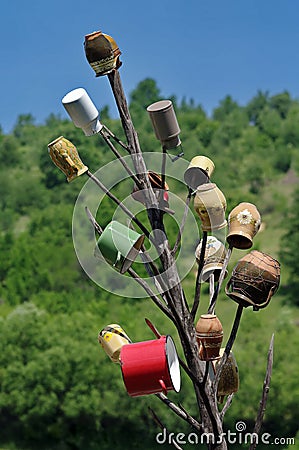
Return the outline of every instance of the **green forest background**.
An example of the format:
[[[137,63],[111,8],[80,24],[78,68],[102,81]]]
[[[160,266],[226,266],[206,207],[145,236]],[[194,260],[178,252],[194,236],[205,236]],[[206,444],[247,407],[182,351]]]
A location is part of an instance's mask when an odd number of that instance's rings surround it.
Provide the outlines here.
[[[87,178],[83,176],[69,184],[49,157],[46,145],[61,134],[75,144],[84,162],[94,171],[115,158],[100,136],[88,138],[69,121],[51,114],[43,125],[37,125],[31,114],[19,115],[11,134],[0,133],[0,350],[0,448],[7,450],[45,449],[66,450],[150,449],[161,448],[154,440],[159,431],[147,410],[152,407],[171,431],[188,433],[189,428],[153,396],[131,399],[125,391],[119,366],[112,364],[98,344],[98,330],[110,323],[120,323],[134,342],[154,338],[144,321],[145,317],[151,318],[161,332],[173,335],[180,353],[179,341],[172,325],[149,299],[123,299],[100,288],[87,277],[78,263],[72,242],[72,217],[75,201]],[[192,99],[179,101],[171,95],[177,115],[186,159],[202,154],[212,159],[216,167],[212,179],[225,194],[229,211],[241,201],[253,202],[261,213],[263,225],[255,239],[253,248],[266,252],[281,262],[281,286],[268,307],[255,313],[251,308],[244,311],[234,350],[240,373],[240,389],[225,417],[225,428],[234,431],[236,422],[241,420],[247,423],[247,431],[252,431],[260,400],[266,365],[267,352],[272,333],[275,333],[274,366],[269,399],[263,429],[274,437],[294,437],[298,431],[299,390],[298,386],[299,266],[298,258],[299,238],[299,101],[284,92],[271,96],[266,92],[257,92],[246,106],[239,106],[229,95],[222,100],[209,117]],[[129,96],[130,111],[144,152],[161,152],[145,108],[162,97],[155,80],[145,78]],[[226,339],[230,331],[237,305],[221,293],[216,311],[223,325]],[[189,380],[183,375],[182,391],[178,394],[170,393],[169,397],[196,415],[196,403]],[[111,119],[107,105],[101,112],[101,120],[120,138],[125,140],[119,119]],[[183,283],[187,299],[193,300],[196,271],[195,266]],[[114,204],[107,201],[101,214],[107,223],[114,212]],[[186,185],[175,185],[176,194],[186,197]],[[235,251],[229,269],[245,252]]]

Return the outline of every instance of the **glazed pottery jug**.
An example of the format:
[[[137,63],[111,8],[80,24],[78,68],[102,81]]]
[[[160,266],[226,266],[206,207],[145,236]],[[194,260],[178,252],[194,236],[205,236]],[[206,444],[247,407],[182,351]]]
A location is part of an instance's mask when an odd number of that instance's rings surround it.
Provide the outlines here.
[[[123,329],[122,329],[120,325],[116,324],[109,324],[99,332],[98,338],[99,342],[106,353],[113,362],[119,362],[119,357],[122,346],[131,343],[130,339]]]
[[[194,190],[199,186],[203,184],[208,183],[214,170],[215,166],[212,160],[205,156],[197,156],[192,159],[188,167],[184,174],[184,180],[188,187]]]
[[[204,265],[202,271],[201,277],[203,281],[209,281],[210,276],[214,273],[214,280],[218,281],[221,270],[223,266],[224,261],[226,254],[226,250],[224,246],[218,239],[213,236],[208,236],[207,241],[204,259]],[[202,245],[202,241],[201,240],[195,251],[196,260],[199,264]],[[225,272],[225,278],[227,275],[227,269]]]
[[[121,52],[118,47],[114,39],[110,36],[101,32],[102,31],[98,31],[92,33],[85,36],[84,46],[86,57],[90,65],[95,72],[97,77],[105,75],[109,73],[113,70],[118,69],[121,65],[120,59]]]
[[[230,246],[240,249],[247,249],[251,247],[253,243],[253,238],[257,233],[260,227],[261,223],[261,217],[255,205],[246,202],[242,202],[233,209],[230,213],[228,217],[228,222],[229,228],[227,237],[227,241]]]
[[[62,136],[61,136],[48,144],[48,149],[49,155],[52,160],[57,167],[66,175],[68,183],[81,175],[88,171],[88,167],[84,165],[80,158],[77,150],[75,146],[68,140]]]
[[[205,183],[198,187],[194,199],[194,208],[196,212],[200,218],[202,225],[202,231],[211,231],[223,228],[227,225],[226,218],[225,220],[226,201],[225,197],[221,190],[217,187],[215,183]]]

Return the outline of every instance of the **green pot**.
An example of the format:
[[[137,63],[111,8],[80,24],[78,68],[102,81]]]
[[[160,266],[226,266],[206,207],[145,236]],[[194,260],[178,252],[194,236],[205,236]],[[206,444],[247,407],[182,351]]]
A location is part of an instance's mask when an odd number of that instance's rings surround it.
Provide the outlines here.
[[[111,221],[106,227],[97,242],[97,246],[105,260],[112,266],[123,274],[128,270],[136,258],[143,243],[146,236],[140,234],[116,221]]]

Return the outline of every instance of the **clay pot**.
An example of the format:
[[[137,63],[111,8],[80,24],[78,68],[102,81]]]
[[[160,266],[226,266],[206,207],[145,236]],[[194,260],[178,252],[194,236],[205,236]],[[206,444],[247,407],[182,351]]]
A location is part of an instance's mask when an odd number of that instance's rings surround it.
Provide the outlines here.
[[[227,241],[230,246],[240,249],[247,249],[251,247],[253,243],[253,238],[257,233],[260,227],[261,223],[261,217],[255,205],[246,202],[242,202],[233,209],[230,213],[228,217],[229,231],[227,237]]]
[[[223,266],[224,261],[226,254],[226,250],[223,244],[216,238],[212,236],[208,236],[207,239],[206,249],[204,259],[204,265],[202,271],[201,277],[203,281],[209,281],[209,277],[214,273],[214,280],[218,281],[221,270]],[[199,263],[202,245],[202,242],[200,242],[195,251],[196,260]],[[227,269],[224,276],[227,277]]]
[[[196,325],[196,336],[199,347],[199,355],[201,359],[206,361],[213,360],[219,358],[219,354],[223,337],[223,330],[222,325],[220,321],[215,314],[202,314]]]
[[[167,191],[169,191],[169,187],[167,183],[165,181],[164,186],[162,189],[162,177],[156,173],[152,171],[149,171],[148,174],[149,180],[157,198],[158,200],[160,197],[161,191],[163,190],[163,196],[162,207],[168,208],[169,206],[168,199],[169,201],[169,195]],[[144,191],[139,189],[135,184],[132,192],[131,195],[134,199],[135,200],[145,205],[145,197],[143,192]]]
[[[237,363],[235,357],[231,351],[223,368],[220,377],[217,390],[217,398],[218,402],[223,403],[224,397],[233,393],[237,392],[239,388],[239,373]],[[221,360],[216,360],[213,364],[214,369],[215,373]],[[222,357],[225,349],[221,347],[220,353],[220,357]]]
[[[188,167],[184,174],[184,180],[188,187],[194,190],[199,186],[203,184],[208,183],[213,172],[215,167],[213,161],[205,156],[197,156],[192,159]]]
[[[270,256],[262,252],[255,250],[253,250],[238,261],[237,265],[234,268],[230,279],[225,289],[227,295],[232,299],[245,307],[253,306],[254,311],[263,308],[268,305],[273,295],[278,290],[280,279],[280,266],[279,262]]]
[[[215,183],[207,183],[200,186],[196,189],[196,194],[194,200],[194,208],[200,219],[202,223],[202,231],[211,231],[223,228],[227,225],[226,218],[225,220],[226,201],[225,197],[221,190],[217,187]]]
[[[130,339],[120,325],[116,324],[109,324],[99,332],[98,338],[99,342],[106,353],[113,362],[119,362],[119,357],[122,346],[132,343]]]
[[[77,150],[75,146],[68,140],[62,136],[61,136],[48,144],[48,149],[49,155],[52,160],[57,167],[66,175],[68,183],[88,171],[88,167],[84,165],[84,164],[80,158]]]
[[[114,70],[118,69],[122,64],[119,59],[121,52],[118,47],[114,39],[110,36],[101,32],[102,31],[98,31],[92,33],[85,36],[84,46],[86,57],[90,65],[95,72],[97,77],[105,75]]]

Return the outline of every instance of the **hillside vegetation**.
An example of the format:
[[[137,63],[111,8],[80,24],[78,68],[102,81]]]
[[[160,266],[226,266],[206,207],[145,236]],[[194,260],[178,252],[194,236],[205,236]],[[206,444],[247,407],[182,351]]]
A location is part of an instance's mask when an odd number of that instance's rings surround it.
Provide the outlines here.
[[[134,342],[154,338],[143,320],[149,317],[163,333],[172,333],[180,353],[179,342],[172,326],[149,299],[123,299],[102,289],[89,279],[77,261],[72,238],[72,214],[77,197],[87,179],[83,176],[69,184],[48,156],[47,144],[62,134],[75,144],[83,161],[93,171],[113,160],[114,156],[99,135],[88,139],[69,121],[51,114],[43,125],[37,125],[30,113],[19,116],[11,134],[0,134],[0,388],[0,447],[11,450],[45,449],[65,450],[152,449],[161,447],[155,441],[157,429],[148,412],[148,406],[154,408],[171,430],[177,432],[189,432],[171,412],[163,408],[154,397],[130,398],[125,391],[119,367],[110,363],[97,341],[98,330],[110,323],[120,323]],[[270,338],[275,333],[274,366],[269,400],[263,430],[275,437],[293,437],[298,431],[299,390],[298,385],[299,265],[297,257],[299,240],[299,197],[297,172],[299,167],[299,103],[286,92],[271,96],[259,91],[246,106],[241,107],[229,96],[221,100],[211,117],[191,100],[178,101],[172,96],[179,123],[186,160],[201,154],[213,159],[216,167],[212,179],[225,194],[229,211],[242,200],[254,203],[261,213],[263,225],[254,242],[254,248],[270,254],[281,261],[281,287],[267,308],[258,312],[245,309],[234,350],[240,370],[240,388],[225,419],[226,428],[234,431],[236,421],[246,421],[248,431],[252,430],[260,399]],[[145,79],[130,95],[130,109],[143,152],[161,152],[160,146],[155,138],[145,107],[162,97],[154,79]],[[221,292],[217,311],[227,338],[237,306]],[[183,375],[182,392],[169,395],[192,412],[195,406],[191,387]],[[120,139],[125,140],[119,121],[110,117],[106,106],[101,113],[101,119]],[[113,215],[114,205],[109,201],[104,201],[98,219],[104,226]],[[192,302],[196,272],[194,267],[183,282],[187,298]],[[115,187],[115,193],[125,196],[130,194],[127,185]],[[174,184],[177,194],[184,198],[187,192],[186,186]],[[229,269],[245,252],[235,251]],[[170,240],[175,236],[176,228],[169,223]],[[204,312],[207,301],[203,298],[199,313]]]

